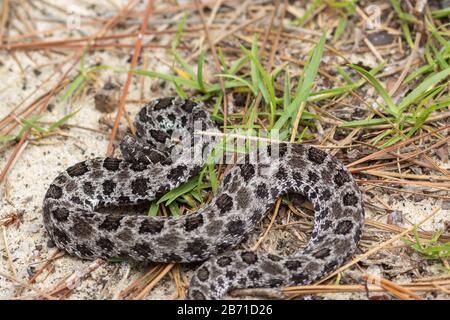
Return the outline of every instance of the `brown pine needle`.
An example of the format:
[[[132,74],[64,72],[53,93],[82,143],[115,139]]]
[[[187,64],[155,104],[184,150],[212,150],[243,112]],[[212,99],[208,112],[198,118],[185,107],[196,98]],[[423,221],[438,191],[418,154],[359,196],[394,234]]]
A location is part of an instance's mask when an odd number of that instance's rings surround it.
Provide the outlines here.
[[[140,31],[138,35],[130,67],[130,70],[127,75],[127,78],[120,97],[119,105],[114,124],[111,133],[108,145],[107,147],[106,156],[111,156],[113,151],[113,144],[115,140],[120,122],[121,117],[125,110],[125,104],[131,82],[133,76],[133,72],[131,70],[135,69],[139,57],[141,52],[142,42],[143,36],[145,32],[148,22],[149,17],[153,9],[154,2],[153,0],[149,0],[146,8],[144,12],[142,21]]]
[[[133,299],[136,300],[141,300],[145,298],[149,293],[165,275],[175,266],[175,263],[171,263],[167,265],[166,266],[149,284]]]

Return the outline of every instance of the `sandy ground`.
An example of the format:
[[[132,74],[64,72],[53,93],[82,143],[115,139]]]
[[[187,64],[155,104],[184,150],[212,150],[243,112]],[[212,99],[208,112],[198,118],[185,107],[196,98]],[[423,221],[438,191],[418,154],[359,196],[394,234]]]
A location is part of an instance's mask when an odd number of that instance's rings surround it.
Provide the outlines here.
[[[50,183],[60,171],[77,162],[96,156],[105,155],[109,129],[100,119],[114,119],[115,111],[105,115],[94,108],[93,92],[99,89],[102,83],[109,81],[122,86],[126,76],[107,71],[101,74],[100,84],[87,93],[85,97],[72,104],[59,104],[55,101],[50,102],[55,106],[40,120],[45,121],[54,121],[76,109],[82,108],[68,123],[102,131],[102,133],[76,128],[64,129],[62,134],[42,140],[29,141],[21,151],[21,155],[9,173],[6,182],[0,185],[0,219],[15,213],[21,217],[19,222],[10,226],[0,228],[0,272],[12,275],[22,281],[27,281],[33,273],[55,250],[45,231],[42,220],[42,200]],[[0,118],[13,111],[20,102],[42,84],[43,80],[50,76],[58,66],[52,65],[42,66],[50,62],[42,54],[33,52],[28,55],[17,51],[14,56],[2,50],[0,54]],[[118,293],[150,267],[124,262],[116,264],[103,264],[94,271],[73,290],[70,299],[108,299],[117,297]],[[377,200],[366,193],[366,199],[379,205],[379,198],[392,208],[403,214],[406,226],[419,221],[435,208],[441,208],[440,212],[422,226],[423,230],[442,230],[450,214],[448,203],[430,198],[426,198],[416,202],[412,197],[376,193]],[[34,286],[47,292],[67,276],[88,268],[91,262],[65,256],[53,262],[51,267],[42,274]],[[129,54],[122,51],[113,53],[97,51],[89,57],[86,63],[92,65],[97,62],[126,68],[129,64]],[[149,295],[148,298],[171,298],[176,291],[173,281],[167,275]],[[173,93],[172,89],[162,87],[160,82],[152,80],[145,80],[145,100]],[[142,52],[150,57],[149,69],[165,72],[169,69],[159,62],[156,57],[165,58],[165,50],[152,49]],[[0,299],[9,299],[17,295],[18,285],[0,276]],[[274,231],[262,248],[278,252],[280,239],[289,240],[290,236],[283,232]],[[421,258],[405,249],[400,253],[408,257],[404,268],[413,267],[415,263],[423,263]],[[369,209],[367,216],[382,222],[387,222],[387,214],[376,213]],[[0,168],[4,168],[13,148],[9,148],[0,154]],[[393,261],[398,260],[393,252],[385,251],[376,259]],[[132,116],[140,109],[140,104],[127,103],[127,109]],[[129,99],[137,99],[139,94],[136,80],[129,94]],[[412,276],[406,272],[397,276],[393,280],[406,283]],[[334,295],[333,298],[365,298],[365,294]],[[45,86],[41,92],[51,87],[61,74],[57,73]],[[433,265],[425,264],[428,274],[436,274],[437,270]],[[368,272],[383,274],[382,268],[375,265]],[[248,240],[250,244],[259,234],[255,230],[255,235]],[[25,291],[24,296],[34,295],[32,291]],[[123,120],[120,133],[127,127]],[[450,169],[448,164],[438,163],[443,167]],[[188,280],[189,272],[183,274]],[[401,259],[397,263],[402,264]]]

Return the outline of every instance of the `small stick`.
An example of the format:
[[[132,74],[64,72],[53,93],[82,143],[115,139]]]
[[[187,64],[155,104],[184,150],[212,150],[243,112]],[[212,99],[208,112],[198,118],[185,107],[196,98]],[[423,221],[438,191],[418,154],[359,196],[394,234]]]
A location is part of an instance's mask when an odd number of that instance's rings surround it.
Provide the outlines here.
[[[213,56],[215,66],[216,70],[220,73],[222,72],[219,59],[217,54],[217,50],[215,46],[211,37],[209,29],[203,10],[203,5],[201,0],[194,0],[197,7],[204,29],[207,41]],[[220,85],[223,95],[223,110],[224,126],[226,126],[228,122],[227,120],[228,112],[228,107],[227,98],[224,81],[223,77],[219,77],[219,81]],[[226,131],[225,127],[223,131]]]
[[[7,274],[0,271],[0,276],[5,278],[10,281],[15,283],[21,286],[31,290],[46,298],[50,300],[57,300],[57,298],[53,297],[53,296],[42,291],[30,285]]]
[[[113,151],[113,144],[116,137],[121,117],[125,110],[125,102],[127,97],[133,74],[131,70],[135,68],[141,51],[143,35],[144,35],[146,28],[148,24],[148,19],[153,9],[154,1],[150,0],[149,1],[143,15],[143,20],[141,26],[140,32],[138,34],[137,40],[135,44],[135,48],[132,59],[130,69],[132,69],[128,72],[126,81],[120,98],[119,105],[115,120],[110,137],[109,142],[107,147],[106,156],[111,156]]]
[[[135,300],[141,300],[145,298],[148,294],[164,276],[175,266],[175,263],[170,263],[149,283],[134,299]]]

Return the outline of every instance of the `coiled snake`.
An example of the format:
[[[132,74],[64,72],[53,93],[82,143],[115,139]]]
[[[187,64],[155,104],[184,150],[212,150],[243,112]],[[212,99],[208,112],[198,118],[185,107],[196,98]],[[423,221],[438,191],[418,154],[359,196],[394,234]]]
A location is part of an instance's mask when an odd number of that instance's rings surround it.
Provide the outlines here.
[[[204,164],[204,155],[211,152],[215,143],[193,134],[195,129],[214,132],[218,130],[200,103],[174,98],[164,98],[153,101],[141,109],[135,120],[136,138],[126,135],[120,145],[124,159],[107,157],[90,159],[73,165],[59,175],[51,184],[45,196],[43,207],[44,224],[50,236],[58,247],[83,259],[122,257],[142,261],[165,262],[183,262],[206,261],[196,270],[187,293],[189,299],[220,299],[231,289],[258,287],[277,287],[296,284],[307,284],[319,279],[333,271],[353,254],[360,239],[364,216],[360,191],[352,177],[342,164],[325,152],[307,145],[291,143],[273,143],[261,150],[256,150],[242,157],[222,179],[218,191],[211,201],[195,212],[179,216],[164,217],[130,214],[100,213],[98,208],[137,204],[155,199],[197,174]],[[233,250],[258,224],[273,206],[277,198],[289,192],[300,193],[308,197],[313,204],[315,212],[314,228],[310,240],[305,248],[290,256],[281,256],[260,252]]]

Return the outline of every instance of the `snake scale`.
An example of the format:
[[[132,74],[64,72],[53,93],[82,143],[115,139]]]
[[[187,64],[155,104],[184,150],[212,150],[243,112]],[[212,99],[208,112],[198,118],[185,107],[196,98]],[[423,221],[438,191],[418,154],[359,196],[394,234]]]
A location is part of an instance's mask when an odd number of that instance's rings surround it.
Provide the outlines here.
[[[329,154],[311,146],[292,143],[274,143],[243,156],[223,177],[213,199],[195,212],[183,215],[166,217],[105,212],[105,208],[143,203],[157,198],[180,185],[198,173],[204,164],[204,157],[194,156],[208,154],[214,146],[214,141],[193,134],[195,130],[219,132],[202,103],[170,97],[154,100],[142,108],[135,119],[136,136],[126,135],[119,144],[123,159],[109,157],[91,159],[75,164],[58,175],[48,188],[43,203],[43,218],[46,229],[56,245],[70,254],[85,259],[120,257],[141,261],[164,262],[186,262],[204,261],[192,277],[187,295],[188,299],[221,299],[230,289],[260,287],[276,287],[314,282],[338,268],[354,253],[361,237],[364,215],[360,191],[351,175],[342,164]],[[289,256],[282,256],[256,251],[229,250],[241,242],[258,225],[280,196],[290,192],[303,194],[312,202],[315,213],[314,226],[311,237],[305,248]],[[278,157],[272,157],[275,149]]]

